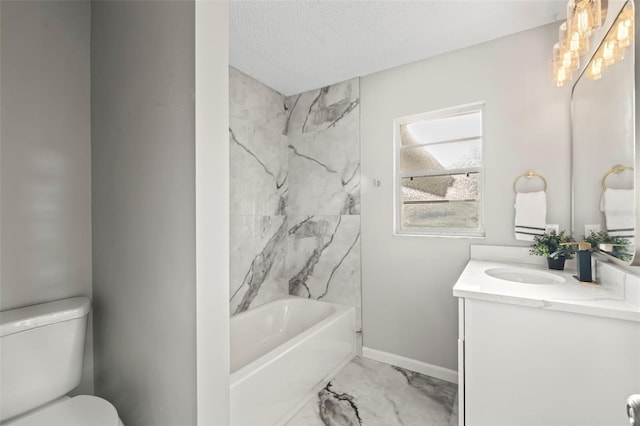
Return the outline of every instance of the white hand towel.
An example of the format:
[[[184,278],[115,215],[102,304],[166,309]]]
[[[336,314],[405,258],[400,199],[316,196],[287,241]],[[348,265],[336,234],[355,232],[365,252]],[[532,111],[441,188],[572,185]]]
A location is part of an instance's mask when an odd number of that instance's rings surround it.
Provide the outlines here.
[[[533,241],[535,236],[544,234],[546,226],[546,193],[543,191],[537,191],[537,192],[517,193],[515,203],[515,238],[518,240],[529,241]]]
[[[603,193],[600,209],[604,212],[607,231],[610,236],[625,238],[633,239],[635,228],[634,206],[635,206],[634,189],[613,189],[607,188]]]

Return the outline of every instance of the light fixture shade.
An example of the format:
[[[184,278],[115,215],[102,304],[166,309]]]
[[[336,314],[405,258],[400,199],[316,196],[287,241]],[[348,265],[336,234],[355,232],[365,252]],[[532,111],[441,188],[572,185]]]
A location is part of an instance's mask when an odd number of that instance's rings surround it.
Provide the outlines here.
[[[615,27],[616,35],[616,39],[620,47],[625,48],[629,46],[633,37],[634,30],[633,21],[633,15],[626,12],[624,13],[616,24],[616,29]]]
[[[567,17],[566,19],[567,27],[568,31],[572,32],[573,30],[573,25],[575,17],[576,9],[576,0],[568,0],[567,3],[567,9],[566,13]]]
[[[593,30],[601,27],[606,16],[602,8],[601,0],[567,0],[567,19],[559,28],[559,42],[554,45],[553,52],[553,78],[557,85],[561,86],[572,78],[573,71],[579,68],[580,63],[579,58],[589,51],[589,38]],[[633,30],[628,31],[626,27],[620,27],[606,48],[600,47],[597,53],[599,60],[592,60],[585,71],[590,78],[599,79],[605,67],[620,59],[624,50],[623,46],[628,43],[627,31],[633,35]]]
[[[571,80],[574,68],[572,62],[567,64],[566,59],[563,52],[561,52],[560,43],[556,43],[553,48],[552,75],[555,82],[558,87],[562,86],[567,81]]]
[[[619,58],[619,49],[616,39],[606,39],[602,45],[602,57],[604,65],[609,66],[613,65]]]
[[[602,57],[594,57],[590,63],[586,71],[587,77],[592,80],[597,80],[601,78],[604,65]]]
[[[561,87],[562,86],[568,81],[571,79],[571,72],[566,69],[562,67],[555,67],[555,65],[554,64],[553,77],[553,78],[556,83],[557,87]]]
[[[576,52],[580,56],[584,54],[588,51],[589,47],[589,38],[583,35],[578,32],[571,32],[567,31],[567,22],[565,22],[560,25],[559,30],[559,38],[561,46],[564,50],[570,50]]]
[[[593,29],[597,29],[601,27],[604,22],[605,13],[603,13],[601,0],[590,0],[592,10],[593,18]]]
[[[589,37],[595,25],[594,22],[593,10],[589,0],[569,0],[568,4],[567,15],[568,29],[572,32],[576,32],[584,36]]]
[[[625,21],[622,21],[617,23],[615,31],[616,31],[615,35],[618,42],[619,43],[623,43],[629,39],[629,34],[630,26],[627,26]]]
[[[569,50],[565,50],[560,42],[559,42],[554,45],[553,50],[553,61],[560,67],[565,68],[571,72],[575,70],[579,67],[579,56],[577,52]]]

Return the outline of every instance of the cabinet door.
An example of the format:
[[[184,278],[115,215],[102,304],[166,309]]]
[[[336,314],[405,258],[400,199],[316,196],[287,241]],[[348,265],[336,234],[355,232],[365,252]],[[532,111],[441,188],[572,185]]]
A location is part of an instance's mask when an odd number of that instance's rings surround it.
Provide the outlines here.
[[[638,391],[638,379],[640,375],[640,323],[497,303],[466,299],[464,312],[465,416],[467,426],[486,425],[543,425],[547,426],[594,425],[623,425],[628,423],[625,411],[625,402],[628,395]]]

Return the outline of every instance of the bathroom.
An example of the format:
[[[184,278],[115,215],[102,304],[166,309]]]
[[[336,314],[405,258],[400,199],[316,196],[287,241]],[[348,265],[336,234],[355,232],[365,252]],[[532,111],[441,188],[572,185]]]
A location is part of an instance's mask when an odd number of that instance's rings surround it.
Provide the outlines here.
[[[93,302],[81,385],[75,393],[100,395],[114,404],[125,425],[229,424],[229,323],[235,307],[230,305],[234,282],[234,258],[238,253],[230,229],[242,213],[233,208],[233,144],[229,137],[231,106],[228,9],[235,7],[223,2],[1,2],[2,56],[2,219],[1,310],[79,295],[89,296]],[[363,352],[414,361],[414,369],[431,369],[453,380],[458,369],[458,302],[451,291],[468,260],[471,244],[528,247],[513,235],[513,179],[527,170],[534,170],[547,178],[547,222],[569,230],[571,218],[571,129],[569,108],[571,85],[556,87],[550,76],[551,49],[557,38],[557,23],[550,14],[548,24],[388,69],[327,83],[332,84],[358,76],[359,208],[349,214],[325,213],[361,222],[359,229],[345,237],[345,246],[360,250],[360,277],[353,280],[361,295]],[[399,117],[484,101],[484,156],[485,238],[453,238],[402,237],[393,235],[393,121]],[[286,146],[285,157],[294,152]],[[323,214],[301,211],[299,215]]]

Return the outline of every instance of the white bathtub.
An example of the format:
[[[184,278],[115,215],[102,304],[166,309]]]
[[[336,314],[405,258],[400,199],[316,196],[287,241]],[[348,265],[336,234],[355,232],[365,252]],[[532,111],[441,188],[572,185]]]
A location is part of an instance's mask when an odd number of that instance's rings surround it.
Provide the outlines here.
[[[356,335],[355,308],[297,297],[289,297],[272,302],[231,317],[231,344],[230,415],[232,425],[245,426],[282,424],[297,412],[341,368],[356,355]]]

